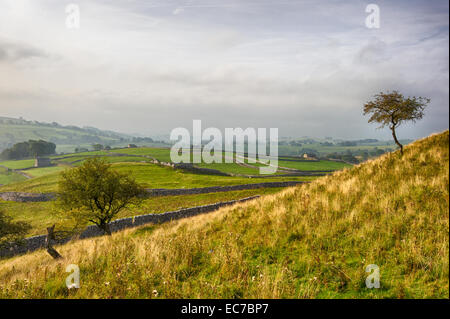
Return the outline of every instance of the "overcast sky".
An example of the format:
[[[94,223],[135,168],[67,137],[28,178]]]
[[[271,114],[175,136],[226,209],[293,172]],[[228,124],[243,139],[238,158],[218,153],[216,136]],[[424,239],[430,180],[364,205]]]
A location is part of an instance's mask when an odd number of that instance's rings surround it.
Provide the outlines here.
[[[86,125],[128,133],[138,133],[148,135],[169,133],[174,127],[192,128],[192,119],[201,119],[204,127],[278,127],[280,135],[352,138],[369,137],[390,138],[389,129],[377,130],[362,114],[363,104],[377,92],[396,89],[407,95],[417,95],[432,98],[425,119],[413,126],[407,126],[399,131],[399,138],[418,138],[449,127],[449,8],[447,0],[425,1],[385,1],[209,0],[91,1],[1,0],[0,5],[0,115],[65,124]],[[80,11],[80,29],[66,28],[66,5],[70,3],[78,4]],[[366,28],[366,5],[372,2],[380,7],[380,28]]]

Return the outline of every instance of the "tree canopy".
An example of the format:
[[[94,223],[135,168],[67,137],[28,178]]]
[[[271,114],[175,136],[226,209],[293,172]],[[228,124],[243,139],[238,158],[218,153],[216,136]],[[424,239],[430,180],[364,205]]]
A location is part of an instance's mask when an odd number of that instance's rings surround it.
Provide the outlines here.
[[[2,211],[0,209],[0,248],[9,242],[13,242],[18,240],[22,238],[30,228],[30,225],[24,222],[14,222],[11,217],[7,215]]]
[[[102,229],[107,234],[111,234],[109,224],[114,217],[124,208],[134,204],[139,204],[146,191],[128,174],[121,173],[114,170],[104,159],[96,158],[90,158],[79,167],[62,172],[62,177],[59,183],[58,200],[61,207],[66,210],[67,214],[71,214],[79,222],[92,222]]]
[[[393,91],[392,93],[389,92],[385,93],[381,92],[375,95],[373,100],[368,102],[364,106],[364,115],[370,114],[369,123],[375,122],[380,124],[380,128],[387,126],[391,129],[395,143],[400,147],[401,153],[403,153],[403,145],[398,141],[395,130],[398,126],[407,121],[410,121],[414,123],[418,120],[422,119],[426,105],[430,102],[430,99],[421,97],[409,97],[405,98],[402,94],[397,91]]]
[[[29,141],[17,143],[10,148],[3,150],[0,157],[4,159],[13,159],[15,160],[24,158],[41,156],[50,155],[55,153],[56,146],[54,143],[48,142],[41,140],[35,141],[37,140],[29,140]]]

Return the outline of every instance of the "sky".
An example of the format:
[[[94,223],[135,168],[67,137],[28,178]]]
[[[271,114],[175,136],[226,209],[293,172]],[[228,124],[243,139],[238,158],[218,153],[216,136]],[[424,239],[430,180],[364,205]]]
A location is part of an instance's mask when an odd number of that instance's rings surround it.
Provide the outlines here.
[[[151,135],[168,134],[176,127],[184,127],[192,131],[192,120],[200,119],[203,127],[279,128],[279,136],[300,136],[348,138],[390,138],[390,131],[368,123],[362,112],[363,105],[379,92],[398,90],[406,96],[421,96],[431,98],[424,119],[413,125],[405,125],[399,129],[398,138],[418,138],[449,128],[449,5],[447,0],[416,1],[250,0],[156,0],[140,1],[98,0],[94,1],[2,0],[0,4],[0,115],[49,122],[55,121],[64,125],[92,126],[132,134]],[[379,7],[379,28],[368,28],[366,6],[371,3]],[[79,8],[79,28],[73,28],[73,11],[66,12],[70,3]]]

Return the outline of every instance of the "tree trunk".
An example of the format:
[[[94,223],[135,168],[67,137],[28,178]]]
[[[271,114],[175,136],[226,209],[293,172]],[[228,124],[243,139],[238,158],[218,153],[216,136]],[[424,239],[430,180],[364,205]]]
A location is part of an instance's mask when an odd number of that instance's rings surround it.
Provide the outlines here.
[[[104,222],[106,223],[102,223],[101,222],[100,227],[105,233],[105,234],[110,236],[112,234],[110,228],[109,223]]]
[[[393,136],[395,142],[400,148],[401,155],[403,155],[403,146],[398,140],[396,136],[395,129],[395,128],[393,125],[391,128],[392,132],[392,136]]]
[[[63,257],[53,248],[51,241],[54,240],[55,237],[54,232],[55,224],[47,229],[46,245],[47,251],[50,255],[52,257],[55,259],[59,259]]]

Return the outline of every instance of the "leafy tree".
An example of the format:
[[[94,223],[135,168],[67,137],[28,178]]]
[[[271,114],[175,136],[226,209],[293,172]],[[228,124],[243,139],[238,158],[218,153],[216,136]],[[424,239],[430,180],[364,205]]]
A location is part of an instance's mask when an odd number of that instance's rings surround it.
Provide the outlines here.
[[[0,247],[5,246],[9,242],[14,242],[20,240],[27,232],[30,228],[30,225],[24,222],[14,222],[11,217],[7,215],[2,211],[0,209]]]
[[[37,141],[33,140],[29,140],[28,142],[30,155],[35,157],[45,155],[50,155],[55,153],[56,146],[54,143],[48,142],[41,140]]]
[[[75,149],[75,153],[83,152],[87,152],[90,151],[86,148],[80,147],[76,147]]]
[[[92,145],[94,150],[97,151],[103,150],[104,148],[105,147],[101,144],[94,144]]]
[[[353,141],[345,141],[337,143],[337,145],[342,146],[347,146],[345,147],[352,146],[357,146],[357,142]]]
[[[1,158],[8,159],[21,159],[34,156],[33,157],[45,155],[50,155],[55,153],[56,146],[54,143],[48,142],[41,140],[37,141],[33,140],[28,140],[30,141],[17,143],[10,148],[4,150],[0,155]]]
[[[369,158],[369,154],[368,151],[364,150],[361,154],[363,161],[365,161]]]
[[[430,102],[430,99],[421,97],[411,97],[405,98],[402,94],[397,91],[393,91],[392,93],[385,93],[381,92],[375,95],[373,100],[368,102],[364,106],[364,115],[370,114],[371,116],[368,121],[369,123],[374,122],[380,123],[380,128],[387,126],[391,129],[395,143],[400,147],[401,154],[403,154],[403,145],[398,141],[395,129],[404,122],[411,121],[414,123],[418,120],[422,119],[426,105]]]
[[[109,223],[120,211],[126,207],[139,204],[142,198],[145,193],[145,189],[138,185],[134,179],[128,174],[120,173],[112,169],[110,165],[103,159],[94,157],[87,160],[80,167],[64,171],[62,174],[62,178],[59,183],[59,194],[58,198],[59,204],[69,214],[81,223],[93,222],[107,234],[111,234]]]

